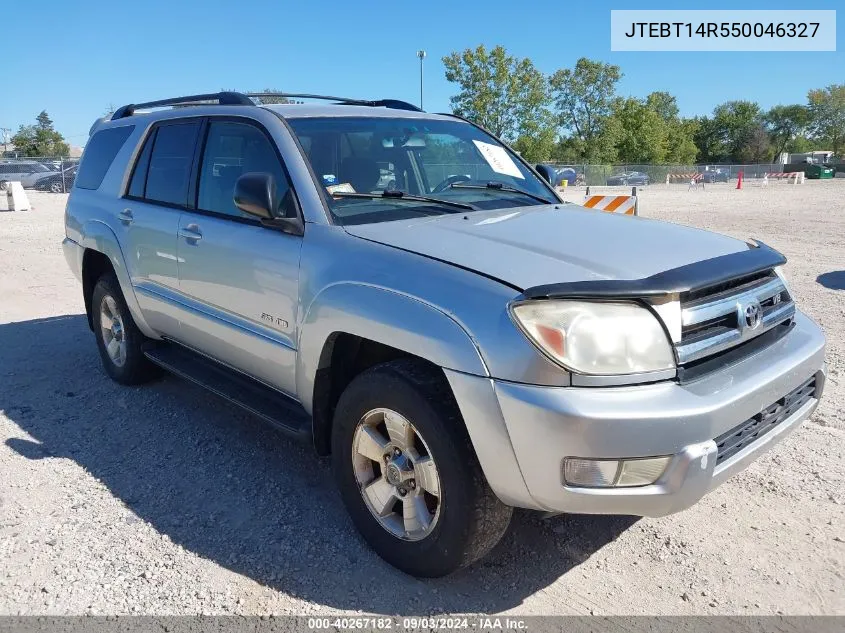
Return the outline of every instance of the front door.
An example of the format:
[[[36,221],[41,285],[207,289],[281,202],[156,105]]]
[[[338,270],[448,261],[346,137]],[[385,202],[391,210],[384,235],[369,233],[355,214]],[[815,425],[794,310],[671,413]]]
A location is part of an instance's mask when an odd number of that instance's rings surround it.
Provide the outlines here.
[[[234,185],[239,176],[250,171],[272,173],[277,184],[277,199],[285,203],[280,213],[297,213],[291,203],[290,182],[274,143],[257,123],[241,118],[210,118],[198,171],[196,210],[183,211],[179,221],[177,247],[180,292],[185,305],[181,319],[180,340],[206,354],[291,395],[295,393],[295,353],[298,286],[301,239],[261,225],[259,220],[240,211],[233,202]]]

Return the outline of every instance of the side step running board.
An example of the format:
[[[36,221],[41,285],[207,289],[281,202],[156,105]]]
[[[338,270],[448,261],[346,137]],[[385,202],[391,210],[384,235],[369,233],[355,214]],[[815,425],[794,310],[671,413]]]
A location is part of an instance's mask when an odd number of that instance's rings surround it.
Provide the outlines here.
[[[287,434],[303,440],[311,438],[311,419],[299,403],[287,397],[283,394],[236,371],[177,344],[166,343],[153,345],[144,351],[149,360],[166,370],[176,375],[189,380],[222,397],[267,422]]]

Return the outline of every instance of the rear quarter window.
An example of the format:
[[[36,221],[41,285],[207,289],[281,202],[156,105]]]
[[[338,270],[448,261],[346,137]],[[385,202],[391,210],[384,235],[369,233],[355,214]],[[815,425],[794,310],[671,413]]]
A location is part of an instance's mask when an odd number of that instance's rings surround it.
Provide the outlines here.
[[[95,133],[86,146],[74,186],[85,189],[97,189],[101,184],[116,155],[134,129],[134,125],[106,129]]]

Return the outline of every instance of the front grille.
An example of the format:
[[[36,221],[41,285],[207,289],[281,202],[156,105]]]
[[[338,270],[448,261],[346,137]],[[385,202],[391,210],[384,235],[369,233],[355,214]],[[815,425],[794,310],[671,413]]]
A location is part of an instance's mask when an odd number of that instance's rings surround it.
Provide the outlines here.
[[[791,322],[795,312],[794,304],[780,277],[770,270],[751,276],[747,276],[681,297],[681,339],[676,346],[679,365],[683,367],[728,351],[782,324]],[[746,308],[758,309],[760,320],[756,326],[749,325],[745,315]]]
[[[714,440],[718,447],[717,460],[717,465],[728,459],[772,430],[789,417],[816,395],[816,379],[814,375],[799,387],[751,418],[743,422]]]

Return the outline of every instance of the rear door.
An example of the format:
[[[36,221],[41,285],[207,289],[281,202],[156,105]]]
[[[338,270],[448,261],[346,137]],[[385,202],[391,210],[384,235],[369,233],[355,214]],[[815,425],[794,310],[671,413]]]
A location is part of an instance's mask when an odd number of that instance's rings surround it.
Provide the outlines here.
[[[186,208],[192,168],[202,122],[200,118],[165,120],[152,127],[137,158],[126,194],[118,211],[118,237],[126,257],[128,271],[140,305],[150,326],[162,334],[178,339],[180,318],[183,308],[179,293],[177,262],[177,232],[180,212]]]
[[[295,393],[295,341],[301,238],[263,226],[259,220],[238,210],[233,201],[235,183],[240,175],[250,172],[268,172],[275,178],[281,215],[297,215],[298,209],[288,175],[275,144],[259,122],[241,117],[213,117],[208,120],[196,176],[196,208],[183,211],[179,221],[177,249],[180,291],[188,308],[183,312],[180,336],[182,341],[210,356],[289,394]]]

